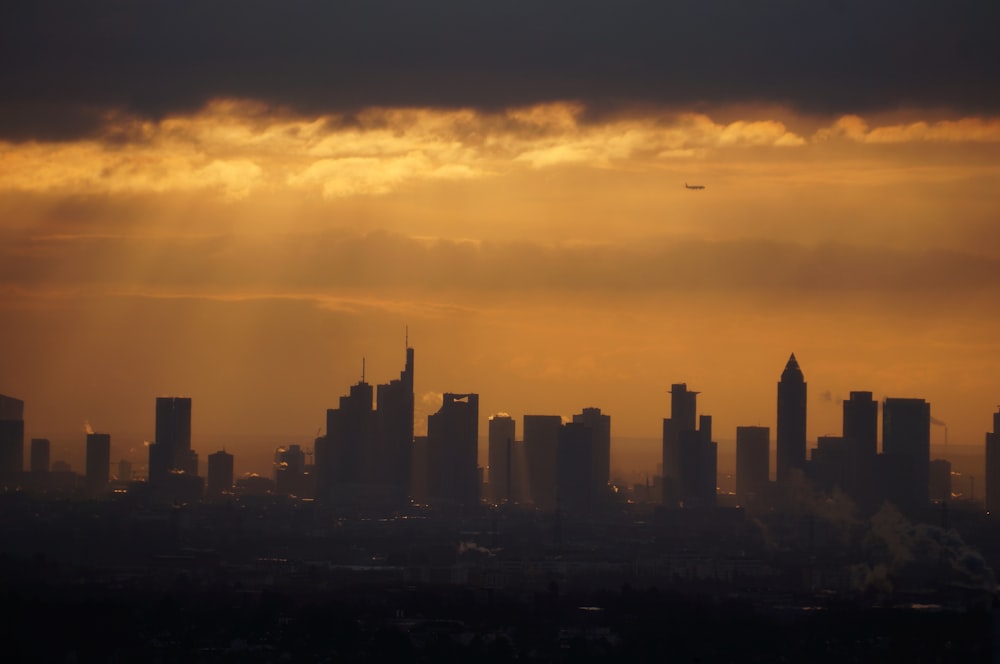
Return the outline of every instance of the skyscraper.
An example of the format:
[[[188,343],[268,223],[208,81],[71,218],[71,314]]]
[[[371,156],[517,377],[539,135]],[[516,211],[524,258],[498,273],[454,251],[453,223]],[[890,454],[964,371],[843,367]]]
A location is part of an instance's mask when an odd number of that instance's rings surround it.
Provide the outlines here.
[[[592,428],[580,422],[572,422],[561,425],[558,437],[557,460],[557,504],[560,510],[573,513],[585,513],[594,506],[597,495],[594,479],[594,450],[595,438]]]
[[[851,391],[849,400],[843,401],[843,437],[854,468],[853,474],[854,482],[852,486],[845,488],[861,509],[867,512],[877,508],[876,467],[878,451],[877,447],[878,425],[878,402],[873,399],[871,391]]]
[[[563,419],[558,415],[523,415],[523,438],[528,480],[528,489],[531,500],[538,508],[550,511],[555,509],[557,504],[557,478],[559,437]]]
[[[886,472],[886,497],[902,511],[909,514],[918,514],[927,507],[929,500],[930,425],[930,404],[922,399],[887,398],[883,404],[883,453]]]
[[[662,451],[663,485],[663,504],[668,507],[702,507],[715,505],[717,484],[717,444],[712,441],[711,417],[706,415],[697,418],[696,398],[697,392],[687,390],[685,383],[671,385],[671,417],[663,419]],[[696,419],[700,426],[696,429]]]
[[[765,490],[769,482],[770,462],[770,431],[768,427],[752,426],[738,426],[736,434],[736,496],[740,503],[745,505],[751,502]]]
[[[806,440],[807,384],[793,352],[783,371],[777,387],[777,429],[776,434],[777,456],[777,482],[782,483],[787,482],[795,469],[801,470],[805,468],[806,454]]]
[[[453,506],[473,507],[478,501],[478,427],[479,395],[474,393],[464,394],[444,393],[441,409],[428,417],[428,493],[432,502]]]
[[[398,379],[377,386],[377,435],[379,460],[375,467],[375,483],[386,486],[387,500],[397,504],[403,504],[408,500],[410,493],[410,483],[414,429],[414,349],[406,347],[406,363]]]
[[[398,378],[374,388],[363,378],[350,388],[350,394],[340,398],[339,409],[328,409],[326,435],[315,440],[315,481],[317,498],[343,504],[362,504],[401,505],[408,501],[411,493],[411,479],[413,458],[414,380],[414,349],[406,347],[406,365]]]
[[[512,472],[513,468],[513,452],[515,439],[516,421],[509,415],[505,413],[500,413],[489,417],[488,446],[488,480],[491,499],[498,503],[505,501],[513,500]]]
[[[599,494],[606,492],[610,479],[611,419],[609,415],[603,414],[599,408],[589,407],[583,409],[581,413],[573,415],[573,422],[586,425],[590,430],[593,437],[593,468],[592,479],[595,491]]]
[[[215,496],[232,490],[234,482],[234,456],[224,451],[219,451],[208,456],[207,485],[207,494]]]
[[[0,395],[0,483],[10,483],[18,481],[19,477],[23,470],[24,434],[23,407],[23,401],[8,396]]]
[[[149,449],[149,480],[151,485],[161,485],[171,472],[183,472],[192,476],[197,476],[197,458],[191,451],[191,399],[183,397],[157,397],[156,404],[155,438]]]
[[[88,433],[86,437],[86,447],[85,480],[88,490],[92,493],[102,492],[108,485],[110,478],[110,435],[103,433]]]
[[[363,485],[368,464],[367,458],[374,444],[377,426],[373,406],[373,388],[363,379],[350,387],[349,395],[340,397],[339,408],[327,410],[326,437],[315,442],[315,460],[317,476],[317,498],[339,504],[355,503],[359,498],[357,487]]]
[[[1000,516],[1000,408],[998,412],[993,414],[993,431],[986,433],[986,510]]]

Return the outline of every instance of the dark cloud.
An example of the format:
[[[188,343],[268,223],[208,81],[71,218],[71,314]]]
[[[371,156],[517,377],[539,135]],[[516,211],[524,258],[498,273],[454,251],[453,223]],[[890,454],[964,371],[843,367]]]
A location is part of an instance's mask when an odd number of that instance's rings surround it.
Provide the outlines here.
[[[346,111],[372,105],[470,106],[492,108],[554,100],[581,100],[597,110],[642,104],[689,106],[736,103],[786,103],[810,112],[858,112],[909,105],[982,112],[1000,108],[1000,44],[995,38],[1000,5],[979,0],[840,1],[747,3],[739,0],[677,2],[570,0],[550,1],[382,0],[311,2],[164,0],[131,3],[114,0],[10,0],[0,10],[0,133],[9,138],[62,138],[96,131],[104,109],[114,109],[150,117],[193,109],[220,95],[249,98],[307,113]]]

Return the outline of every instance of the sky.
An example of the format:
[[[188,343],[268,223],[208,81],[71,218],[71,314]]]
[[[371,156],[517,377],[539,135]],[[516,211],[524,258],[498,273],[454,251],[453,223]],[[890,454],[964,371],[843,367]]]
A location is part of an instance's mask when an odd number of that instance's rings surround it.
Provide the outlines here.
[[[241,434],[310,445],[330,409],[362,376],[375,385],[399,376],[407,339],[416,352],[417,432],[447,392],[479,392],[483,432],[491,413],[570,415],[592,405],[611,415],[614,436],[655,439],[668,412],[671,382],[699,391],[699,412],[713,415],[716,439],[730,442],[743,424],[775,427],[776,381],[793,351],[808,381],[809,437],[841,433],[841,402],[853,390],[931,401],[932,441],[980,445],[1000,402],[1000,141],[1000,5],[988,2],[737,2],[368,0],[364,2],[14,1],[0,12],[0,202],[0,393],[24,399],[27,437],[82,432],[87,423],[133,453],[152,434],[155,396],[181,395],[193,398],[193,446],[206,456],[224,435],[239,460]]]

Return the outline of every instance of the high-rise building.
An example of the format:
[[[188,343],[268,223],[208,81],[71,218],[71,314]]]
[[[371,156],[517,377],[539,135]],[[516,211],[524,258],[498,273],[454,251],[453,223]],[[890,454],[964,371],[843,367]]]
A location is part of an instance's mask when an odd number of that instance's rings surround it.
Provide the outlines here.
[[[232,490],[234,483],[234,456],[222,450],[208,456],[207,485],[207,493],[213,497]]]
[[[478,427],[479,395],[474,393],[464,394],[444,393],[441,409],[428,417],[428,492],[430,501],[446,505],[471,507],[477,504],[479,496],[478,461]]]
[[[43,438],[32,438],[30,446],[30,472],[35,473],[48,473],[50,466],[50,451],[51,447],[49,439]]]
[[[993,431],[986,433],[986,508],[990,513],[1000,515],[1000,408],[998,412],[993,414]]]
[[[149,447],[149,481],[152,486],[162,485],[170,474],[182,472],[192,476],[197,476],[197,457],[191,450],[191,399],[184,397],[157,397],[156,402],[155,440]]]
[[[368,457],[375,441],[376,423],[373,407],[373,387],[363,379],[350,387],[349,395],[340,397],[339,408],[327,410],[326,437],[315,442],[315,459],[317,478],[317,498],[337,504],[352,504],[359,500],[358,486],[363,485],[367,475]]]
[[[854,467],[853,473],[854,481],[852,486],[845,488],[861,509],[866,512],[874,510],[878,503],[877,477],[876,468],[878,451],[877,447],[878,425],[878,402],[873,399],[872,391],[851,391],[849,399],[843,402],[843,436]]]
[[[407,347],[405,367],[398,378],[378,386],[376,390],[363,379],[351,387],[349,396],[340,397],[339,409],[328,409],[326,435],[315,440],[315,482],[317,499],[342,504],[364,504],[399,505],[407,502],[411,494],[414,403],[414,350]]]
[[[769,427],[753,426],[738,426],[736,433],[736,495],[739,502],[745,505],[757,499],[768,486],[770,469],[770,431]]]
[[[829,494],[837,490],[847,493],[856,485],[856,467],[854,461],[853,442],[839,436],[820,436],[817,440],[817,446],[812,451],[811,463],[809,467],[809,476],[813,481],[816,488]]]
[[[398,379],[377,386],[377,447],[379,458],[374,468],[375,483],[386,487],[386,497],[391,503],[402,504],[409,500],[414,426],[414,349],[406,347],[406,363]]]
[[[497,503],[513,500],[512,472],[513,468],[513,453],[515,441],[516,421],[509,415],[505,413],[500,413],[490,417],[488,424],[488,481],[490,498]]]
[[[18,481],[20,475],[23,471],[24,439],[23,401],[9,396],[0,395],[0,484],[6,484]]]
[[[522,429],[527,475],[528,492],[531,500],[538,508],[549,511],[555,510],[557,504],[557,481],[559,436],[562,425],[562,417],[558,415],[524,415]]]
[[[927,507],[929,500],[930,424],[930,404],[922,399],[887,398],[883,404],[883,453],[886,475],[886,498],[904,513],[919,514]]]
[[[777,462],[777,481],[782,484],[788,481],[795,470],[804,470],[806,460],[806,440],[807,384],[793,352],[783,371],[777,387],[777,428],[776,432]]]
[[[292,444],[291,445],[278,447],[275,452],[274,467],[275,492],[280,495],[292,495],[303,497],[311,495],[307,482],[309,477],[306,473],[306,465],[305,454],[300,445]]]
[[[703,507],[715,505],[717,489],[717,444],[712,441],[711,417],[706,415],[697,418],[696,398],[697,392],[689,391],[685,383],[671,385],[671,417],[663,419],[662,454],[662,472],[663,504],[668,507]],[[696,420],[700,427],[696,429]]]
[[[580,422],[570,422],[561,425],[558,436],[557,459],[557,474],[556,481],[557,493],[556,502],[559,509],[571,513],[584,513],[593,508],[597,498],[597,493],[594,481],[594,450],[595,438],[593,430],[588,426]]]
[[[600,495],[606,492],[610,479],[611,418],[606,414],[602,414],[600,408],[589,407],[583,409],[581,413],[573,415],[573,422],[586,425],[590,430],[593,437],[593,470],[592,477],[595,491]]]
[[[102,492],[108,485],[110,478],[110,435],[103,433],[88,433],[86,437],[86,447],[85,480],[88,490],[94,493]]]

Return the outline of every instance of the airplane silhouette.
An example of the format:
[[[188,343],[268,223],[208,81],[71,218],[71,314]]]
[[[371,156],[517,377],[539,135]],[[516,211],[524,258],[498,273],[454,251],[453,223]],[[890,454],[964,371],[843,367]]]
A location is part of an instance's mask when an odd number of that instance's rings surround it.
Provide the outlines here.
[[[689,185],[686,181],[685,183],[685,187],[686,189],[695,190],[701,190],[705,189],[705,185]]]

